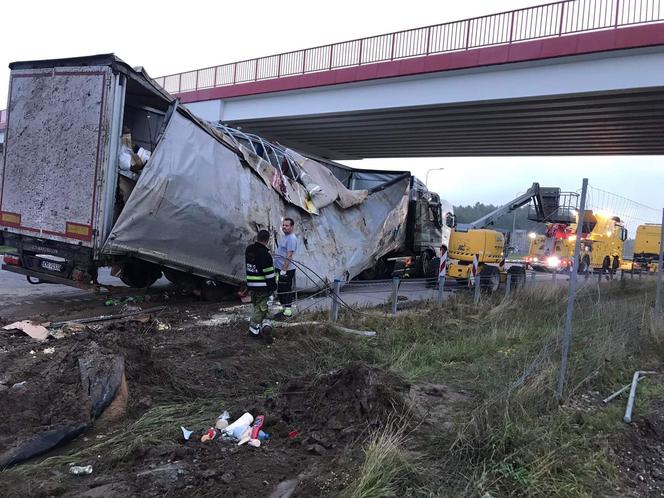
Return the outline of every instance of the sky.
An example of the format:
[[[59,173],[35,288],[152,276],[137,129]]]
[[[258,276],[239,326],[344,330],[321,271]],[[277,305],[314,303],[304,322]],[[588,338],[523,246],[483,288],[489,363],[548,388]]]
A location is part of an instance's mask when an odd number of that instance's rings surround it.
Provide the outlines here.
[[[436,1],[350,0],[319,2],[296,0],[237,2],[206,2],[191,0],[187,2],[118,0],[108,3],[73,0],[50,1],[34,0],[30,2],[3,2],[1,11],[3,41],[0,45],[0,109],[5,108],[9,77],[8,64],[13,61],[69,57],[113,52],[133,66],[142,65],[153,77],[357,38],[531,6],[548,2],[533,0],[440,0]],[[659,157],[571,157],[381,159],[345,162],[352,166],[368,168],[408,169],[424,180],[428,169],[446,168],[429,172],[429,187],[454,204],[489,203],[500,204],[508,201],[536,181],[543,185],[558,186],[568,190],[579,190],[583,177],[588,177],[592,185],[660,209],[664,206],[664,165]]]

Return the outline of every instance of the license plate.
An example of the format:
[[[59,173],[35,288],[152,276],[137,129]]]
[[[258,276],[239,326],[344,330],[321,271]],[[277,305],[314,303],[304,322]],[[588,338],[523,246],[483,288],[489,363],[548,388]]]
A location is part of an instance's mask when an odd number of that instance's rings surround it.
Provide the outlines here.
[[[62,270],[62,264],[54,262],[48,261],[41,261],[40,263],[42,268],[52,271],[61,272]]]

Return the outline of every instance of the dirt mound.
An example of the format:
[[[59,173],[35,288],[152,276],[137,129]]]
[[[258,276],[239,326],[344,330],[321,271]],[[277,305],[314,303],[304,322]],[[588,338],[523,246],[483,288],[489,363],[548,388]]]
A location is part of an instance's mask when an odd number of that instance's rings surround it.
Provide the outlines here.
[[[297,481],[295,496],[338,496],[362,460],[364,437],[395,414],[404,411],[408,386],[401,379],[385,371],[361,364],[338,367],[359,358],[352,346],[357,339],[301,327],[275,331],[275,342],[269,346],[247,338],[245,322],[203,327],[191,326],[192,319],[185,313],[170,309],[157,317],[167,328],[137,319],[100,324],[74,336],[52,341],[55,353],[42,353],[44,347],[17,336],[0,342],[0,375],[14,369],[7,382],[44,378],[45,383],[34,409],[61,413],[69,421],[88,414],[77,396],[63,396],[65,386],[72,392],[82,392],[80,356],[90,344],[97,343],[101,351],[124,357],[126,381],[129,387],[124,418],[106,423],[96,423],[94,428],[49,455],[52,459],[38,462],[42,467],[19,466],[6,472],[0,485],[0,496],[102,496],[117,494],[149,496],[268,496],[281,482]],[[258,449],[219,440],[202,444],[199,437],[184,442],[180,425],[199,433],[212,425],[221,411],[228,410],[234,419],[246,411],[266,416],[264,430],[269,436]],[[67,465],[71,463],[94,466],[92,476],[69,476]],[[21,420],[14,418],[11,426],[0,420],[0,432],[23,431]],[[9,417],[10,403],[0,403],[0,416]]]
[[[353,364],[312,379],[297,379],[290,382],[285,388],[276,401],[276,406],[281,412],[281,420],[287,423],[295,423],[312,431],[333,431],[337,440],[341,437],[355,434],[373,426],[382,425],[390,417],[406,413],[405,396],[409,388],[408,384],[392,373],[362,364]]]
[[[8,337],[4,335],[3,340],[12,343],[12,348],[7,348],[0,366],[0,468],[28,459],[78,435],[97,417],[113,398],[122,379],[124,363],[121,356],[113,355],[99,347],[95,342],[47,342],[39,343],[20,337]]]
[[[622,480],[627,484],[628,489],[622,491],[625,496],[661,496],[664,489],[664,469],[662,465],[664,458],[664,400],[658,400],[650,409],[648,414],[636,418],[634,422],[623,431],[609,440],[609,452],[617,462]]]

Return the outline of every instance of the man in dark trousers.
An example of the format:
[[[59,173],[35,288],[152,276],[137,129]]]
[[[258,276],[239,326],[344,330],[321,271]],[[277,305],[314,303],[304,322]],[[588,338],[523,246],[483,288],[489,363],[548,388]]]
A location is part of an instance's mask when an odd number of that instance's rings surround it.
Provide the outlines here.
[[[262,338],[268,343],[272,343],[272,328],[268,319],[268,299],[276,288],[273,260],[267,246],[270,236],[268,230],[260,230],[257,235],[256,242],[248,246],[245,251],[246,279],[248,289],[251,293],[253,311],[250,322],[250,337],[255,338]]]
[[[276,267],[279,272],[278,289],[278,296],[280,304],[283,306],[283,317],[292,317],[293,285],[295,277],[295,266],[293,263],[294,255],[297,250],[298,242],[297,237],[294,233],[294,219],[286,217],[282,222],[282,228],[283,236],[279,240],[274,262]]]

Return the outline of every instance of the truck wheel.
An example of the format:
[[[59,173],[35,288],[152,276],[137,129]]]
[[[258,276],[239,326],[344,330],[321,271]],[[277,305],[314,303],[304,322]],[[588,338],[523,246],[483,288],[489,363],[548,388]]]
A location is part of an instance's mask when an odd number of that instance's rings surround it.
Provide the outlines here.
[[[424,250],[420,256],[419,275],[416,276],[418,277],[430,278],[429,277],[431,273],[431,268],[434,267],[433,261],[435,258],[435,253],[430,250]]]
[[[494,292],[498,291],[500,284],[500,273],[498,268],[494,266],[484,265],[479,272],[480,282],[481,289],[485,291],[490,294]]]
[[[440,257],[434,257],[430,262],[428,266],[427,271],[424,276],[427,280],[426,284],[428,288],[429,287],[436,288],[438,281],[438,271],[440,264]]]
[[[197,288],[201,285],[201,277],[169,268],[164,268],[163,273],[165,278],[170,282],[176,286],[189,290]]]
[[[127,259],[123,265],[120,277],[123,283],[124,283],[130,287],[139,288],[149,287],[160,278],[162,273],[160,267],[152,263],[145,261],[134,259]]]
[[[526,278],[526,269],[521,266],[512,266],[507,270],[508,275],[511,275],[511,288],[516,289],[520,288],[524,285]]]

